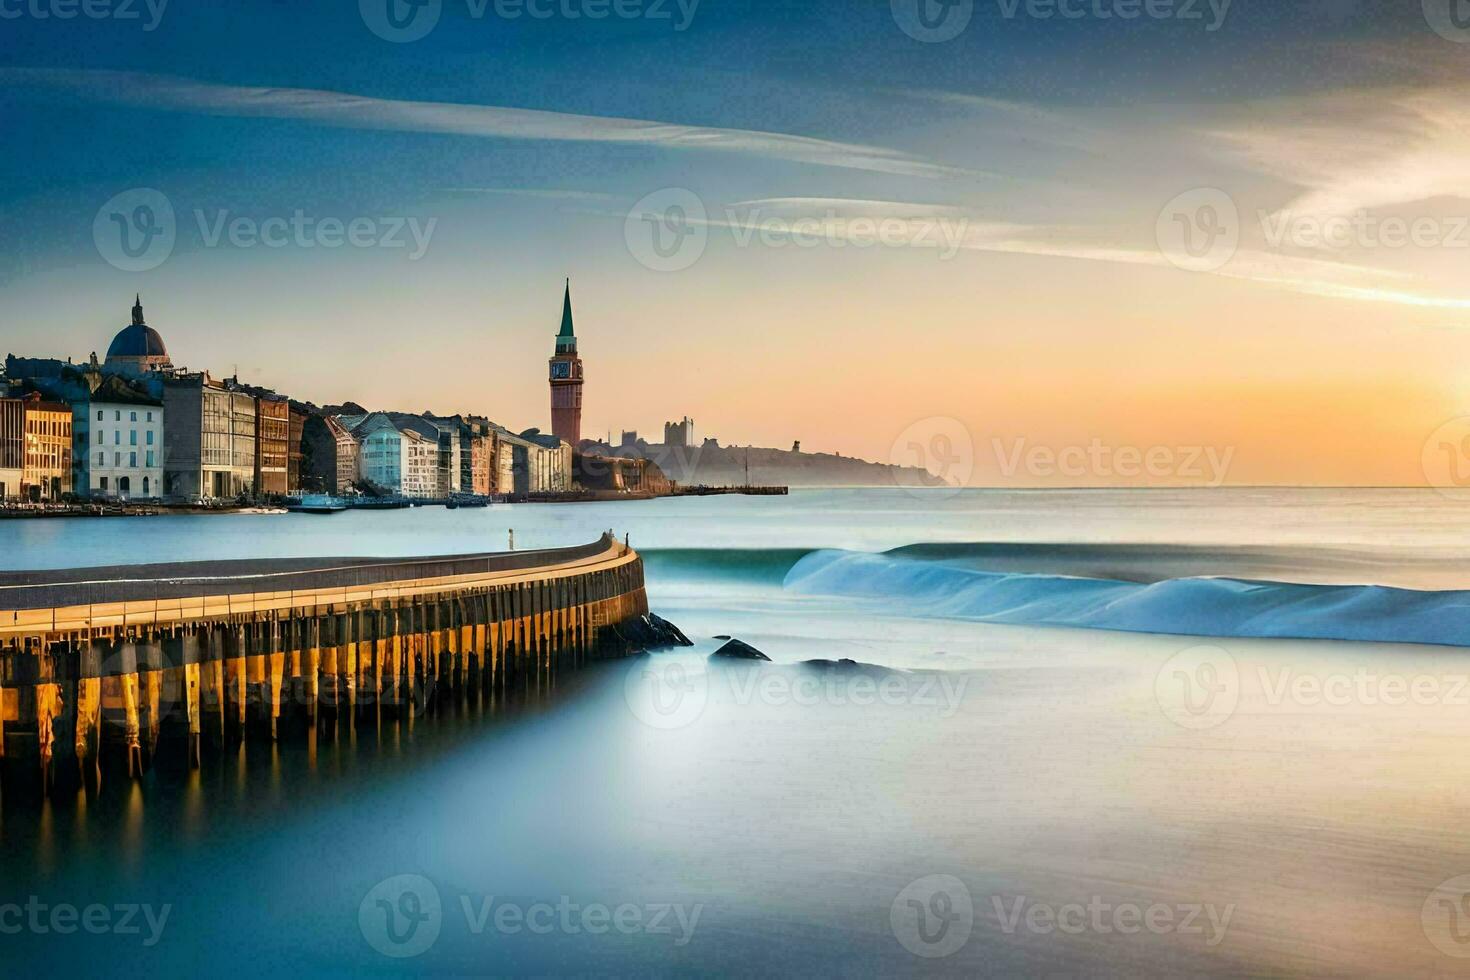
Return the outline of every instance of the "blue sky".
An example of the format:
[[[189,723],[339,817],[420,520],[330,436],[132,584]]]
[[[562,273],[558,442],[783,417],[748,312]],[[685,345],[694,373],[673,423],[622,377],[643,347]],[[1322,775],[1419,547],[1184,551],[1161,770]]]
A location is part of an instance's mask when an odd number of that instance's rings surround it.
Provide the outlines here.
[[[0,0],[0,219],[8,230],[0,267],[5,347],[80,357],[106,343],[138,291],[180,364],[242,374],[313,400],[487,412],[514,426],[545,424],[544,370],[564,276],[572,276],[589,369],[587,429],[645,428],[691,413],[728,441],[803,444],[882,458],[909,423],[934,416],[959,419],[982,439],[997,423],[1040,439],[1081,439],[1073,403],[1033,393],[1058,384],[1096,402],[1099,350],[1140,398],[1133,417],[1095,424],[1117,439],[1227,440],[1272,473],[1289,453],[1244,431],[1151,431],[1141,420],[1163,413],[1201,359],[1260,368],[1256,384],[1351,390],[1382,358],[1350,363],[1320,348],[1337,324],[1360,321],[1368,339],[1411,330],[1415,340],[1384,342],[1390,354],[1438,364],[1460,355],[1456,253],[1245,248],[1223,270],[1180,271],[1159,258],[1154,221],[1170,198],[1198,187],[1224,187],[1245,213],[1340,201],[1440,215],[1458,144],[1432,129],[1458,97],[1468,47],[1439,35],[1419,3],[1152,0],[1169,17],[1105,17],[1144,0],[1067,0],[1079,18],[1045,17],[1046,0],[975,0],[957,37],[929,44],[902,29],[909,0],[626,2],[643,17],[568,18],[599,0],[555,0],[550,18],[477,16],[467,0],[444,0],[426,37],[394,44],[371,30],[382,3],[166,3],[129,3],[137,18],[55,17],[68,0]],[[176,214],[177,238],[164,262],[146,269],[117,268],[100,251],[95,226],[106,203],[142,187],[162,193]],[[628,243],[630,208],[671,188],[694,194],[708,213],[708,247],[688,268],[657,270]],[[299,215],[309,223],[368,221],[367,247],[261,243],[221,232],[238,218],[254,229]],[[941,219],[955,222],[953,240],[841,250],[857,218],[898,217],[915,237]],[[840,229],[819,248],[782,248],[731,228],[753,214],[756,224],[808,215]],[[1225,307],[1272,328],[1278,355],[1306,371],[1288,377],[1258,356],[1262,337],[1219,320]],[[1361,193],[1365,181],[1388,187],[1404,176],[1390,148],[1427,147],[1412,168],[1424,196]],[[1392,436],[1418,451],[1412,434],[1456,406],[1449,394]],[[1225,378],[1206,370],[1189,401],[1229,404]],[[609,380],[656,370],[658,389],[630,392]],[[1432,391],[1458,392],[1459,374],[1422,381]],[[1395,389],[1409,366],[1389,363]]]

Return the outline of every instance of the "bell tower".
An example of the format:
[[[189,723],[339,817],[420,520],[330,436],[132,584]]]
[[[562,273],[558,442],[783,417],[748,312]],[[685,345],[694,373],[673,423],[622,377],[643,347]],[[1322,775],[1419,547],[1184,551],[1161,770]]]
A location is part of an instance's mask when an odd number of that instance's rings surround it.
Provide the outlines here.
[[[567,279],[560,330],[556,340],[554,355],[549,362],[549,379],[551,399],[552,434],[576,447],[580,441],[583,376],[583,365],[578,353],[570,297],[570,283]]]

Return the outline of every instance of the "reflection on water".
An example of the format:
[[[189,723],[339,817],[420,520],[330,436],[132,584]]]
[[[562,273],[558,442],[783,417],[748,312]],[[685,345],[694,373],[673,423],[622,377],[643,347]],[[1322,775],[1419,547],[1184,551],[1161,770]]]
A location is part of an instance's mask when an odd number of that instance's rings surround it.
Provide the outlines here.
[[[907,494],[817,494],[751,502],[743,530],[724,512],[657,501],[627,509],[651,548],[711,549],[735,539],[782,556],[653,555],[648,563],[650,604],[699,642],[694,650],[590,667],[563,681],[555,696],[522,703],[471,702],[429,717],[325,731],[300,742],[240,744],[204,771],[107,781],[68,800],[0,814],[0,928],[9,902],[171,906],[163,936],[24,931],[0,936],[6,970],[147,976],[248,970],[263,975],[747,974],[1020,976],[1451,975],[1468,962],[1461,878],[1470,873],[1470,651],[1399,644],[1179,637],[952,621],[905,603],[785,590],[783,564],[799,549],[1027,537],[1047,526],[1060,538],[1105,542],[1245,540],[1282,549],[1300,567],[1299,540],[1355,551],[1370,577],[1429,556],[1447,574],[1469,531],[1455,507],[1419,494],[1274,492],[1152,497],[1148,509],[1129,508],[1125,495],[1000,495],[942,505],[928,523]],[[431,942],[413,958],[394,959],[368,927],[380,888],[404,875],[426,883],[442,914]],[[558,906],[686,910],[690,938],[649,928],[592,930]],[[516,512],[551,544],[584,537],[580,522],[610,523],[607,513],[568,508]],[[734,634],[769,654],[774,664],[711,666],[716,634]],[[536,932],[496,912],[551,908],[550,932]],[[447,522],[411,515],[418,531],[456,551]],[[799,661],[844,658],[881,668],[802,668]],[[1171,688],[1180,675],[1206,678],[1205,693]],[[886,694],[852,679],[903,676]],[[836,671],[847,686],[802,686]]]

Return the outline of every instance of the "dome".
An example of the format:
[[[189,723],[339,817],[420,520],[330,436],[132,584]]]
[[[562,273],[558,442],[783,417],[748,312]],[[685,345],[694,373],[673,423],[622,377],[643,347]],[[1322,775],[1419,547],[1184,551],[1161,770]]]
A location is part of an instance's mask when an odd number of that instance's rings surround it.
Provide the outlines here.
[[[161,336],[153,329],[143,324],[133,324],[126,327],[116,335],[107,351],[107,357],[167,357],[167,352]]]
[[[140,297],[135,300],[132,315],[132,323],[117,333],[109,347],[106,356],[109,361],[115,358],[146,358],[167,359],[167,351],[159,332],[145,325]]]

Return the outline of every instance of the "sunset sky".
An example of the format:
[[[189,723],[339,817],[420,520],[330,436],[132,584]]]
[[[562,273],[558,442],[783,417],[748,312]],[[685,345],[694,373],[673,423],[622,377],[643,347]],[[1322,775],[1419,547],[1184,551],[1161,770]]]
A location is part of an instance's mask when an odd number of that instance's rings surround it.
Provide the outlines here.
[[[1039,18],[1025,0],[929,8],[930,17],[969,16],[954,38],[928,41],[907,0],[622,0],[643,16],[594,18],[611,0],[548,0],[545,19],[464,0],[396,10],[420,39],[395,39],[381,3],[133,3],[138,19],[55,18],[52,0],[0,2],[0,352],[85,358],[125,323],[136,291],[177,364],[240,376],[310,401],[485,414],[515,429],[550,424],[545,373],[569,275],[587,376],[584,433],[631,428],[658,435],[665,420],[693,415],[700,436],[913,463],[906,446],[958,428],[971,440],[963,475],[978,485],[1141,484],[1104,467],[1080,475],[1008,468],[1000,447],[1211,448],[1230,457],[1226,483],[1423,484],[1425,445],[1446,422],[1470,414],[1470,43],[1435,0],[1260,0],[1159,4],[1174,16],[1121,18],[1130,0],[1071,0],[1072,17]],[[145,187],[173,208],[173,242],[156,264],[135,272],[107,240],[114,212],[129,221]],[[363,244],[324,247],[322,219],[358,224]],[[307,231],[263,245],[247,229],[286,227],[299,213]]]

